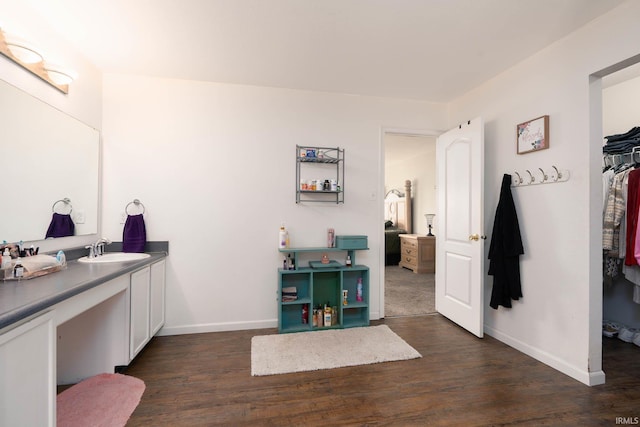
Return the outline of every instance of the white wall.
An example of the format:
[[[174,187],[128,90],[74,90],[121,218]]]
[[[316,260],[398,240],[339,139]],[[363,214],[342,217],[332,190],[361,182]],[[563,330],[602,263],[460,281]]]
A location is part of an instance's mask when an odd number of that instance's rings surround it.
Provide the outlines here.
[[[636,22],[640,12],[640,3],[630,1],[486,83],[452,103],[450,125],[478,116],[485,118],[485,181],[485,231],[490,237],[502,174],[554,165],[571,171],[571,179],[565,183],[518,188],[513,191],[526,253],[521,259],[523,298],[510,309],[485,310],[485,327],[489,334],[586,383],[595,384],[604,380],[601,368],[602,281],[601,272],[601,187],[600,173],[602,130],[598,100],[600,88],[596,81],[591,87],[589,76],[639,53],[640,28]],[[543,115],[550,114],[550,149],[523,155],[516,155],[515,124]],[[489,300],[492,282],[488,277],[485,284],[485,298]]]
[[[68,42],[51,30],[47,23],[25,5],[12,0],[0,0],[0,9],[3,13],[0,17],[0,28],[19,34],[36,46],[50,59],[54,58],[61,64],[77,71],[80,77],[70,85],[69,93],[65,95],[0,54],[0,78],[37,98],[98,130],[102,129],[102,74],[98,69],[70,46]],[[95,235],[69,237],[37,242],[36,245],[43,251],[81,246],[95,239]]]
[[[603,115],[603,136],[624,133],[634,127],[640,126],[640,106],[638,102],[640,98],[640,77],[636,77],[625,81],[605,88],[602,95]]]
[[[380,311],[380,270],[383,265],[382,230],[383,195],[381,140],[383,127],[418,129],[442,128],[446,120],[444,106],[420,102],[246,86],[116,75],[104,75],[104,232],[111,239],[122,238],[120,215],[128,201],[138,197],[148,209],[145,216],[149,240],[168,240],[170,244],[167,277],[167,322],[162,333],[167,334],[276,326],[276,302],[277,270],[283,259],[276,247],[278,228],[283,221],[291,232],[291,246],[324,246],[327,227],[334,227],[337,234],[368,234],[370,251],[358,253],[357,261],[371,267],[371,317],[378,318]],[[345,205],[295,204],[295,144],[343,147],[346,152]]]
[[[412,182],[413,214],[413,230],[409,230],[410,233],[427,235],[428,229],[424,213],[436,213],[436,182],[435,145],[436,137],[428,136],[420,136],[386,133],[384,138],[385,154],[385,193],[394,188],[404,192],[405,182],[408,178]]]

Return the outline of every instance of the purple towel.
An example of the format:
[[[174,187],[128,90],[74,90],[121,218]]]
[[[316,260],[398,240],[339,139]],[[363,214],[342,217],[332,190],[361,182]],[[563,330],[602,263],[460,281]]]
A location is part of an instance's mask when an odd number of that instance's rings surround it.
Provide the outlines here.
[[[124,226],[123,235],[123,252],[137,252],[139,253],[144,252],[146,241],[146,230],[143,215],[139,214],[137,215],[128,215]]]
[[[70,214],[63,214],[53,213],[52,219],[48,229],[46,233],[46,238],[55,238],[60,237],[73,236],[75,232],[75,226],[71,217]]]

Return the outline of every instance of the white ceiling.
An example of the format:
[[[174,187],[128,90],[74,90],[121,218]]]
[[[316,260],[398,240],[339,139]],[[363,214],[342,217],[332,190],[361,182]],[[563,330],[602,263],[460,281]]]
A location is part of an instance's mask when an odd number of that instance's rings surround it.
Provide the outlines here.
[[[103,71],[195,80],[210,81],[445,102],[452,100],[623,2],[618,0],[78,0],[21,0],[30,4],[62,35]]]

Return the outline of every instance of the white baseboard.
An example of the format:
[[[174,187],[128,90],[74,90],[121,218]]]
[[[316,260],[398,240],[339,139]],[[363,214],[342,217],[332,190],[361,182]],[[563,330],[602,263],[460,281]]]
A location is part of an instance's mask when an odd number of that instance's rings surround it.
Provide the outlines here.
[[[572,365],[561,359],[547,352],[527,344],[508,335],[494,329],[485,324],[484,329],[485,333],[502,342],[541,362],[580,382],[589,386],[604,384],[605,380],[605,373],[601,370],[597,372],[589,372]]]
[[[179,335],[186,334],[201,333],[257,329],[278,328],[278,319],[272,319],[270,320],[236,322],[213,323],[194,325],[174,326],[163,326],[156,335],[161,336]],[[373,312],[369,314],[371,320],[375,320],[380,319],[379,312]]]
[[[180,335],[185,334],[204,333],[213,332],[232,331],[254,329],[258,329],[277,328],[278,324],[277,318],[272,320],[251,321],[239,322],[209,323],[209,324],[190,325],[171,327],[165,326],[156,334],[159,336]]]

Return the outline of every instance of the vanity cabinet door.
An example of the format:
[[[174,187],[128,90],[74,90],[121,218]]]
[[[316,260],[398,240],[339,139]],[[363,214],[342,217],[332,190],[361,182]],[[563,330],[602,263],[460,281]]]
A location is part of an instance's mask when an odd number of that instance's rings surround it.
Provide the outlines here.
[[[166,261],[163,260],[151,265],[150,300],[150,337],[154,336],[165,323],[165,269]]]
[[[135,272],[131,274],[130,293],[130,360],[134,358],[150,339],[150,328],[149,324],[150,314],[150,266]]]
[[[55,426],[55,400],[56,396],[55,371],[55,330],[52,313],[48,312],[4,333],[0,334],[0,426]]]

